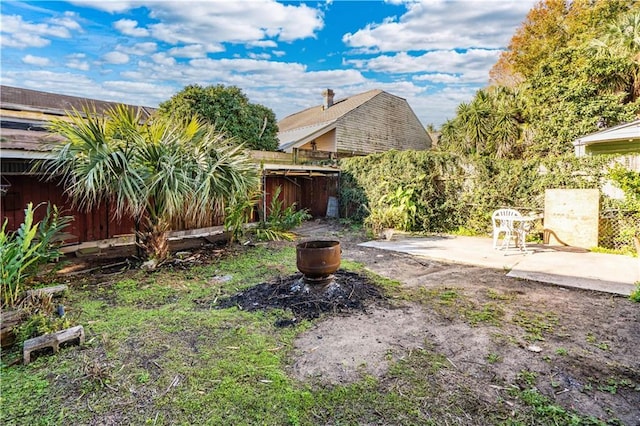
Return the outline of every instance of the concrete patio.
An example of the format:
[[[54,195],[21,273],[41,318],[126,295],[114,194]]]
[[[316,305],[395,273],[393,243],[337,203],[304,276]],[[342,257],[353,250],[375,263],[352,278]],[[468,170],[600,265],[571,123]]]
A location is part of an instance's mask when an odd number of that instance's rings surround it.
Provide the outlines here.
[[[439,261],[480,266],[505,270],[507,276],[554,284],[560,286],[605,292],[627,296],[636,288],[635,282],[640,281],[640,259],[629,256],[595,253],[576,248],[528,244],[528,254],[513,248],[506,251],[493,249],[491,238],[456,236],[444,236],[414,237],[402,235],[396,235],[390,240],[374,240],[359,245],[406,253]]]

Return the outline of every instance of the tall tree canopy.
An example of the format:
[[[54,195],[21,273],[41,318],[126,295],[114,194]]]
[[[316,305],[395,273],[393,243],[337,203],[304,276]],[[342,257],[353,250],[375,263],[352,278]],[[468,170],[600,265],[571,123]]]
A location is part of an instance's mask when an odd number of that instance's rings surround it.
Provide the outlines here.
[[[442,127],[442,148],[463,153],[505,158],[513,158],[563,154],[573,150],[572,142],[581,135],[597,131],[602,120],[609,126],[632,120],[640,111],[640,3],[633,0],[541,0],[530,12],[511,40],[508,50],[503,53],[492,69],[490,75],[492,86],[477,92],[473,100],[459,106],[456,117]]]
[[[278,130],[275,114],[272,110],[262,105],[250,103],[240,88],[234,86],[212,85],[205,87],[198,85],[189,85],[168,100],[160,104],[160,114],[167,116],[172,116],[182,119],[189,119],[196,115],[213,125],[218,129],[250,149],[274,151],[278,148],[277,134]]]

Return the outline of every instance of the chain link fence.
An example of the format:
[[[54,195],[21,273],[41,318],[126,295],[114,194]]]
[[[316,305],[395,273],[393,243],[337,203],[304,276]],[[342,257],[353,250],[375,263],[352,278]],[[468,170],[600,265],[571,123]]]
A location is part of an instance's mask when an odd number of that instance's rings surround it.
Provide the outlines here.
[[[613,209],[601,210],[599,221],[599,247],[626,252],[635,252],[635,247],[633,239],[636,230],[640,228],[640,214],[637,212]]]

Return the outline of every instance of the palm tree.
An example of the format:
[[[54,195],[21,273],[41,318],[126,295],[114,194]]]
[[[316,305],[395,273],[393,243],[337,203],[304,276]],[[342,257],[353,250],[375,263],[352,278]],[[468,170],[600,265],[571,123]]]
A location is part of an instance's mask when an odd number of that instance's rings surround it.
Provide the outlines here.
[[[252,191],[258,184],[257,171],[244,154],[240,146],[234,146],[211,126],[194,118],[189,121],[179,121],[166,116],[149,117],[144,122],[140,112],[121,105],[100,115],[94,110],[85,110],[83,114],[74,110],[68,120],[56,120],[51,125],[51,130],[66,138],[67,142],[53,147],[53,158],[47,166],[51,178],[59,177],[75,205],[88,211],[107,199],[114,204],[116,216],[131,215],[141,227],[137,232],[138,241],[148,257],[159,263],[167,259],[169,254],[167,235],[172,221],[179,219],[194,222],[221,211],[232,200]]]
[[[518,93],[506,87],[497,86],[492,89],[490,98],[492,106],[492,113],[491,136],[492,142],[491,151],[496,158],[518,157],[517,147],[519,142],[521,131],[520,116],[521,118],[521,109],[518,104]]]
[[[457,118],[447,120],[441,127],[441,135],[437,147],[439,150],[453,152],[466,155],[470,153],[469,147],[465,140],[460,124],[459,119]]]
[[[478,154],[484,154],[487,147],[487,140],[490,133],[490,104],[487,93],[483,90],[479,90],[471,103],[463,103],[458,106],[457,115],[472,151]]]

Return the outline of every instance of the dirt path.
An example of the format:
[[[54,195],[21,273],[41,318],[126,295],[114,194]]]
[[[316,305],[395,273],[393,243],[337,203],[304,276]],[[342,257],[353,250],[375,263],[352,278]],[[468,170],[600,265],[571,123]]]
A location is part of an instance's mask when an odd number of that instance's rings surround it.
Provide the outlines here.
[[[352,317],[332,317],[320,322],[297,339],[292,374],[302,380],[311,379],[333,383],[348,383],[367,375],[383,377],[392,361],[407,356],[411,351],[427,347],[445,357],[450,366],[444,371],[451,386],[464,386],[495,402],[505,395],[500,391],[522,379],[522,372],[533,373],[536,389],[563,407],[576,409],[580,414],[608,418],[612,415],[629,425],[640,425],[640,306],[622,297],[549,285],[506,277],[504,271],[434,262],[424,258],[358,246],[363,237],[361,233],[350,233],[335,223],[309,222],[297,231],[304,237],[335,238],[341,241],[343,259],[361,262],[372,272],[397,281],[414,295],[410,300],[396,302],[397,310],[380,307]]]

